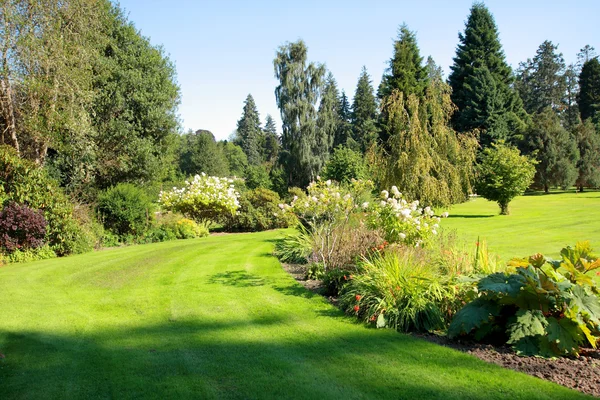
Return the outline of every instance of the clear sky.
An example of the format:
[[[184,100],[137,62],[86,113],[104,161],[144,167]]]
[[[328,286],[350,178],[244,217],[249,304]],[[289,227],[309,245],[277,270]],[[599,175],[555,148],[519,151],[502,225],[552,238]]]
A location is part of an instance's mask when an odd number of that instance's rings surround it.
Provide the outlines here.
[[[242,113],[243,101],[250,92],[254,97],[262,120],[270,113],[275,119],[281,132],[279,112],[275,101],[274,90],[278,83],[274,76],[273,61],[277,48],[286,42],[302,39],[307,43],[309,60],[325,64],[351,99],[354,93],[361,67],[365,64],[376,89],[392,52],[392,44],[400,24],[404,22],[416,33],[422,56],[431,55],[447,76],[458,41],[458,33],[463,30],[472,0],[439,0],[317,1],[181,0],[123,0],[119,2],[136,26],[155,45],[162,45],[176,66],[182,97],[179,113],[184,129],[209,129],[219,139],[225,139],[233,132]],[[567,63],[575,62],[576,55],[584,45],[590,44],[600,52],[600,0],[489,0],[484,2],[494,15],[508,63],[516,68],[518,63],[534,56],[537,48],[546,39],[558,45]]]

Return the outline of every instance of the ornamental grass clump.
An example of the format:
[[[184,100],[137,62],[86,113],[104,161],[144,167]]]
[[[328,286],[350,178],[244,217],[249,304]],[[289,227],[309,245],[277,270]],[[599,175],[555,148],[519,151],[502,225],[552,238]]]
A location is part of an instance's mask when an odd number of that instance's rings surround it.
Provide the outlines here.
[[[561,260],[556,261],[537,254],[526,259],[515,259],[510,263],[516,270],[512,273],[494,273],[480,280],[478,284],[479,295],[456,314],[449,328],[449,337],[454,338],[467,336],[475,339],[510,344],[519,355],[537,355],[546,357],[559,356],[578,356],[581,346],[590,346],[596,348],[600,334],[600,303],[597,296],[600,292],[589,273],[600,268],[600,259],[593,255],[588,241],[576,244],[575,248],[567,247],[561,251]]]
[[[212,222],[216,222],[228,216],[234,215],[239,207],[239,195],[234,186],[232,179],[209,176],[204,173],[197,175],[191,180],[186,182],[183,188],[174,188],[169,191],[161,191],[159,195],[159,202],[165,210],[179,212],[188,217],[202,224],[207,225]]]

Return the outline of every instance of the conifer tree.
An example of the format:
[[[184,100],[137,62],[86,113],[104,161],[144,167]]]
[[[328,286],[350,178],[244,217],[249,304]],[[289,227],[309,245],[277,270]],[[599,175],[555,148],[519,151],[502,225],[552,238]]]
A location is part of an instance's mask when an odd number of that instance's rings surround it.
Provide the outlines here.
[[[261,153],[260,148],[263,134],[260,125],[260,120],[258,111],[254,100],[251,94],[248,94],[247,98],[246,98],[242,116],[237,124],[238,143],[246,155],[250,165],[259,165],[261,162]]]
[[[586,187],[596,188],[600,187],[600,132],[595,127],[589,119],[584,122],[579,124],[575,129],[575,135],[577,140],[580,158],[577,164],[578,176],[576,184],[580,192]]]
[[[518,136],[525,128],[526,116],[518,95],[511,87],[513,81],[511,69],[507,63],[498,36],[498,31],[493,17],[483,3],[475,3],[472,7],[463,33],[459,33],[459,42],[448,81],[452,89],[452,100],[458,109],[453,118],[453,125],[460,133],[476,129],[481,130],[481,141],[484,145],[493,141],[509,139],[508,135]]]
[[[373,87],[371,83],[370,77],[365,67],[363,66],[357,85],[354,97],[351,116],[352,130],[352,138],[356,146],[349,147],[356,147],[364,153],[377,139],[377,129],[376,125],[377,111],[377,105]]]
[[[285,171],[287,183],[291,185],[304,187],[318,175],[317,167],[319,164],[313,151],[315,147],[317,127],[316,123],[317,115],[316,105],[319,99],[323,78],[325,74],[325,66],[307,62],[307,48],[303,40],[292,43],[287,43],[278,49],[274,62],[275,77],[280,81],[275,90],[276,100],[281,114],[283,127],[282,140],[282,148],[280,154],[280,161]]]
[[[339,116],[339,93],[336,82],[331,72],[329,72],[326,78],[323,88],[318,113],[316,138],[313,150],[315,156],[316,168],[319,172],[323,168],[330,154],[333,150],[334,139],[340,123]]]
[[[579,108],[582,121],[591,118],[595,123],[599,119],[600,113],[600,63],[597,58],[593,58],[584,63],[579,78],[579,83],[580,91],[578,101]]]
[[[334,140],[333,147],[336,148],[342,145],[346,145],[347,142],[352,136],[351,113],[349,100],[343,89],[341,95],[339,99],[339,110],[338,108],[339,123]]]
[[[267,114],[264,127],[264,135],[263,156],[264,160],[270,163],[274,162],[279,154],[280,144],[275,121],[270,114]]]
[[[378,95],[379,99],[383,99],[391,94],[393,90],[397,90],[403,93],[407,96],[410,94],[423,95],[427,84],[427,71],[423,63],[417,43],[415,33],[409,30],[407,24],[400,25],[398,33],[398,38],[394,43],[394,56],[389,60],[389,64],[384,74],[378,90]]]

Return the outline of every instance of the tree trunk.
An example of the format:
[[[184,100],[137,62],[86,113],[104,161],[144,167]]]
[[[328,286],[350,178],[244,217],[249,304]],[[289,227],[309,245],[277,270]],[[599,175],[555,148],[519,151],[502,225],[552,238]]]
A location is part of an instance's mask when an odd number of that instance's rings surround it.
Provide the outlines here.
[[[10,139],[10,143],[15,149],[18,155],[20,152],[20,148],[17,136],[16,121],[13,98],[12,92],[8,78],[6,73],[0,81],[0,106],[3,118],[6,126],[2,136],[4,138],[6,133],[8,133]],[[6,60],[2,61],[6,64]]]
[[[500,215],[509,215],[508,202],[499,202],[500,210]]]
[[[549,188],[547,184],[545,184],[544,187],[544,191],[546,194],[549,193]]]

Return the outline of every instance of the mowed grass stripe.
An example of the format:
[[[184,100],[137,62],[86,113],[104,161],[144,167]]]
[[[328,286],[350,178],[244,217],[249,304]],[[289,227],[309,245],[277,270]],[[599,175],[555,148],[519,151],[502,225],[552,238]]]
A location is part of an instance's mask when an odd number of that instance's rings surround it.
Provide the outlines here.
[[[465,354],[391,331],[366,328],[297,284],[271,255],[274,240],[281,236],[281,231],[251,234],[229,235],[116,249],[78,256],[0,268],[0,337],[0,350],[7,358],[0,360],[0,387],[2,398],[21,399],[187,398],[274,399],[286,398],[369,399],[523,399],[584,398],[581,394],[544,381],[487,364]]]

